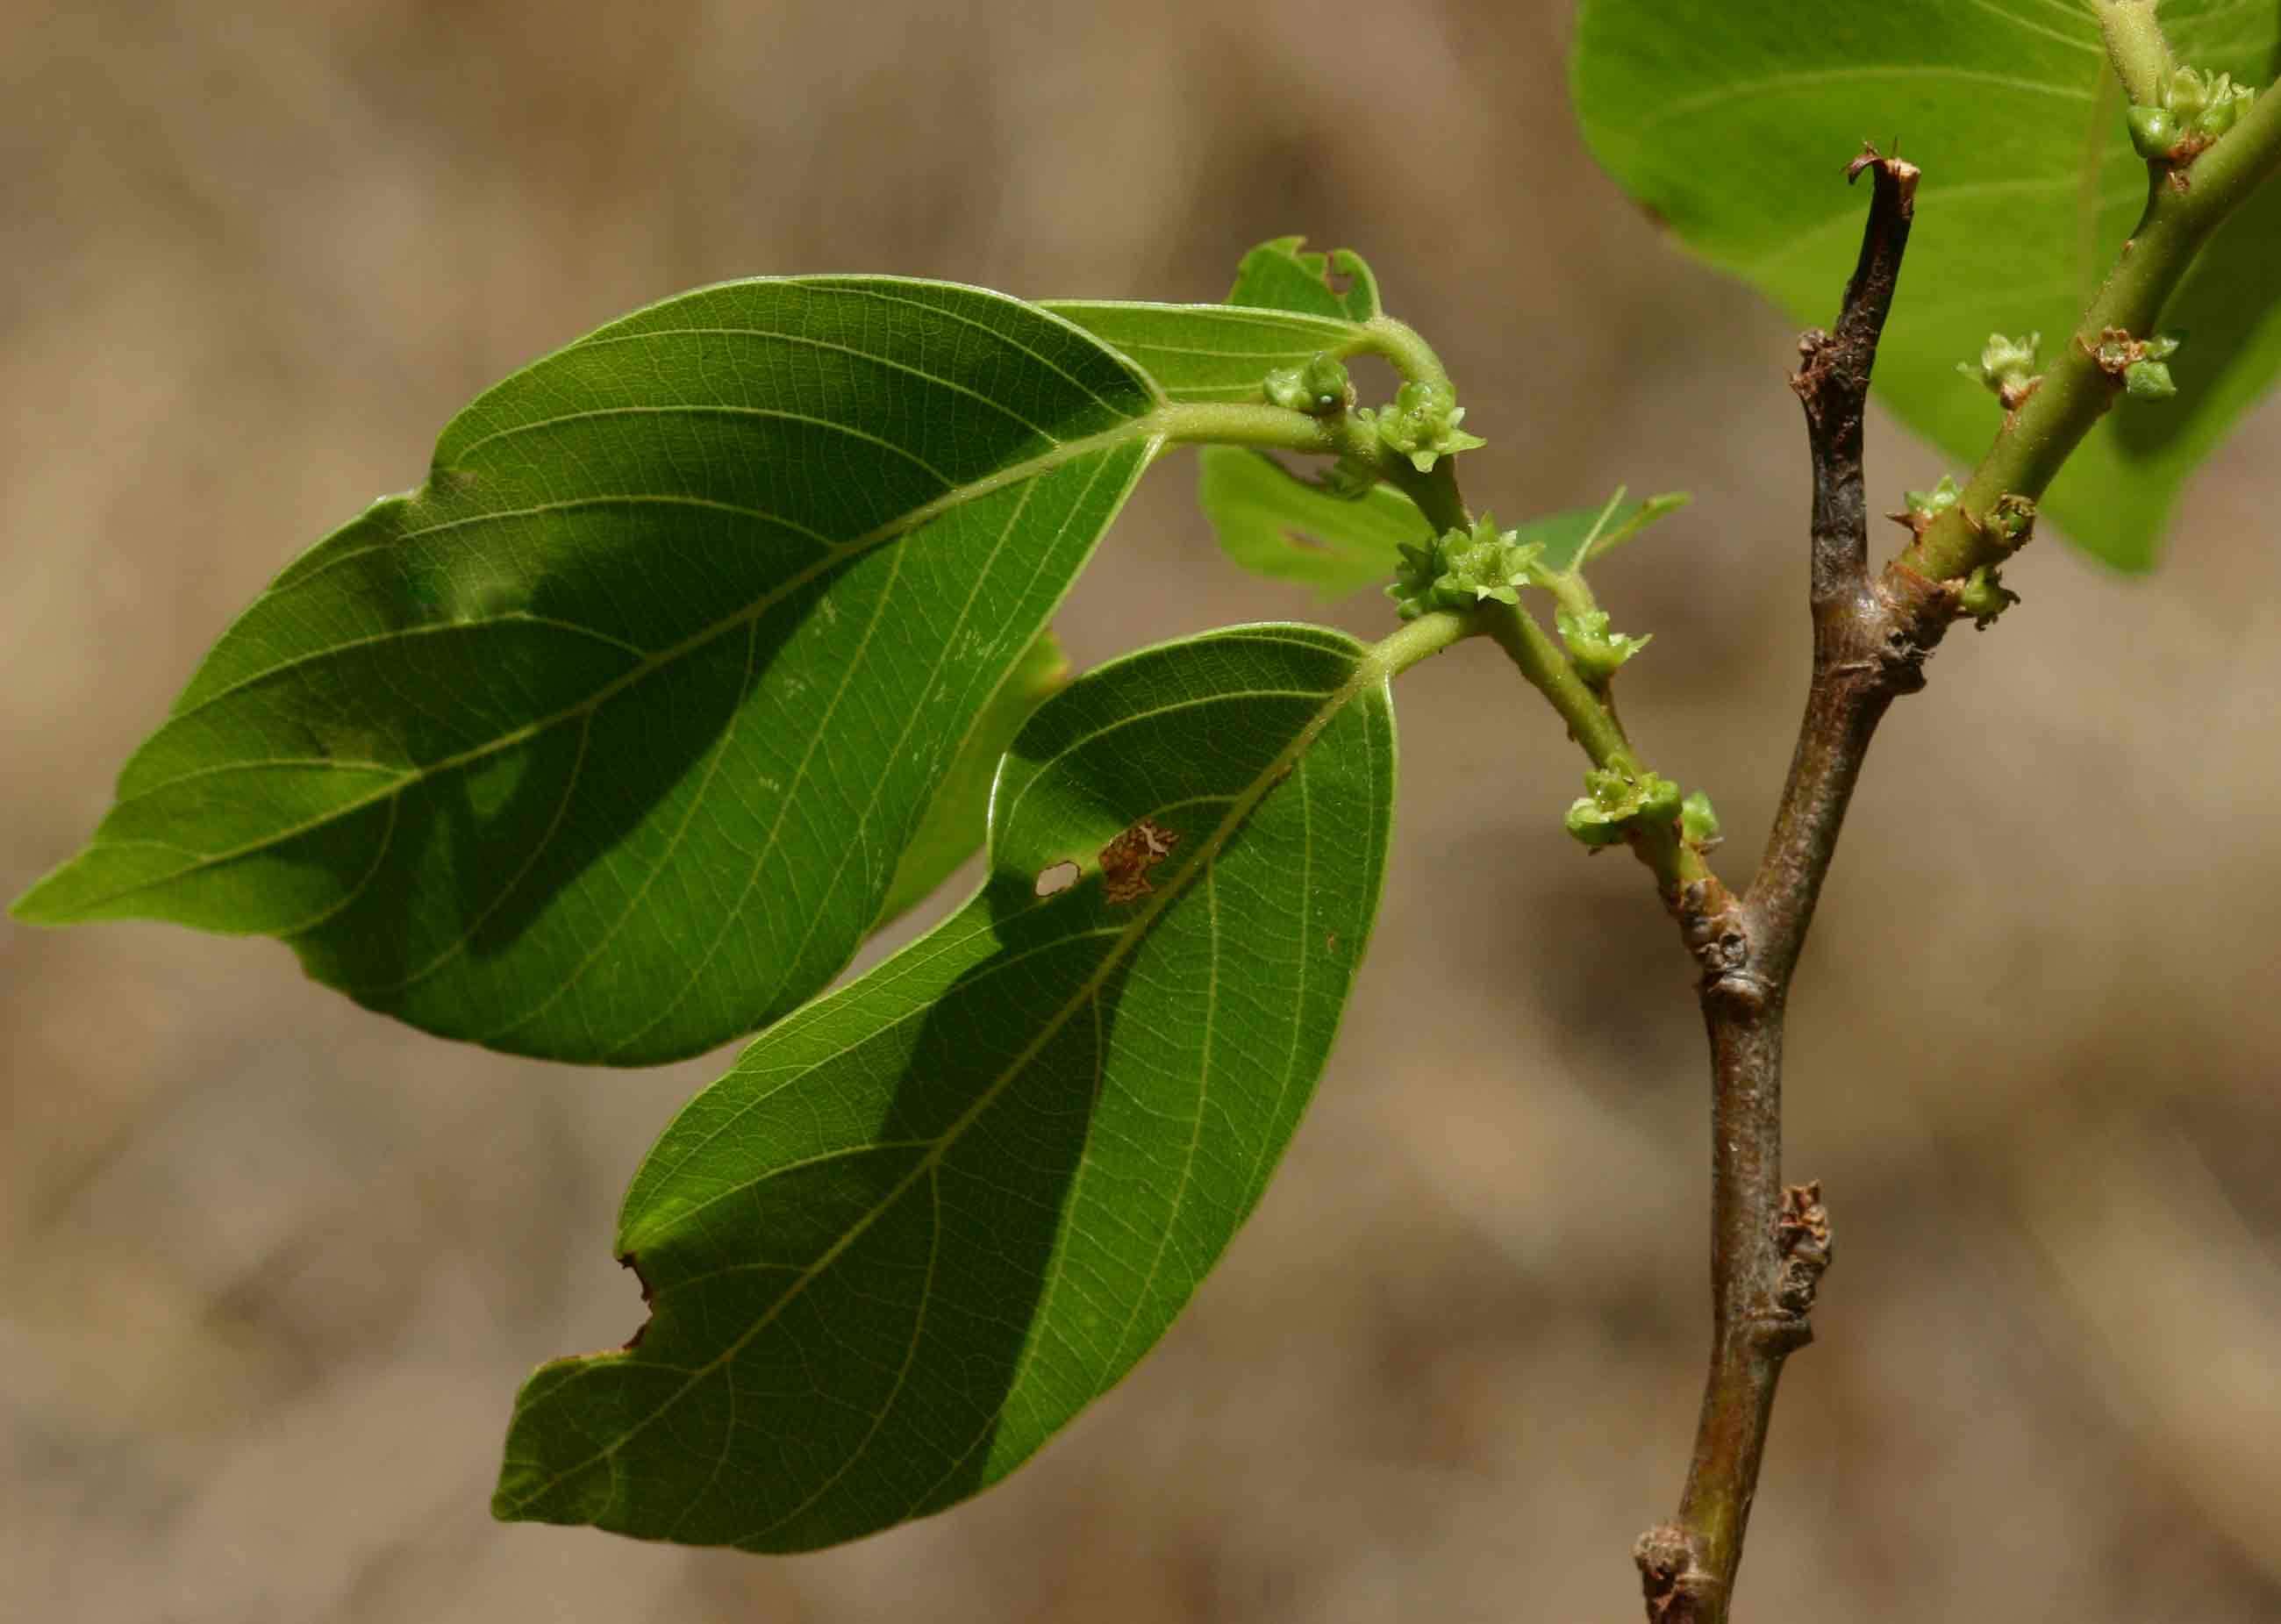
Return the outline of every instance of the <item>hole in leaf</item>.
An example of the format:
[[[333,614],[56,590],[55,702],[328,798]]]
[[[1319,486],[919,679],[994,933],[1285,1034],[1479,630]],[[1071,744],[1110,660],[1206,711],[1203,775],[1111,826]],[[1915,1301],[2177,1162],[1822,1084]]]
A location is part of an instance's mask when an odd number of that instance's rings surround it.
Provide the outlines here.
[[[1072,861],[1065,861],[1043,870],[1037,878],[1033,893],[1040,898],[1048,897],[1067,890],[1077,884],[1080,877],[1079,865]]]

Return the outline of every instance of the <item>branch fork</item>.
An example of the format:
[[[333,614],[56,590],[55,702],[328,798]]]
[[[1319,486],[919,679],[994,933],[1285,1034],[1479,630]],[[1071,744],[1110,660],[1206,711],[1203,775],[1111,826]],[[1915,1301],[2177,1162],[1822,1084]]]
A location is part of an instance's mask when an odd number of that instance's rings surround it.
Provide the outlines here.
[[[1804,334],[1791,386],[1804,406],[1813,476],[1809,601],[1815,631],[1813,676],[1798,740],[1764,861],[1748,889],[1737,898],[1713,878],[1682,885],[1673,902],[1684,940],[1703,971],[1697,992],[1713,1055],[1713,1346],[1692,1458],[1677,1517],[1645,1533],[1634,1549],[1651,1624],[1722,1624],[1728,1610],[1780,1373],[1785,1358],[1813,1339],[1808,1314],[1832,1249],[1821,1184],[1785,1185],[1781,1172],[1781,1064],[1787,993],[1872,733],[1893,699],[1923,686],[1922,663],[1957,613],[1958,587],[1903,569],[1870,576],[1862,445],[1869,378],[1912,224],[1917,166],[1869,148],[1847,168],[1849,180],[1869,174],[1874,189],[1861,251],[1834,329]]]

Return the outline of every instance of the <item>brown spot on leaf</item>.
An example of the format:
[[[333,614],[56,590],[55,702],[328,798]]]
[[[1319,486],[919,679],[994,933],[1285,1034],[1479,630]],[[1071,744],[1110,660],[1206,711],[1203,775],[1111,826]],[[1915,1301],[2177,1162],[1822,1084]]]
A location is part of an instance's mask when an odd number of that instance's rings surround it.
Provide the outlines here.
[[[1153,818],[1144,817],[1115,838],[1099,852],[1106,900],[1114,905],[1133,901],[1155,889],[1148,878],[1148,872],[1165,859],[1180,838],[1178,832],[1158,824]]]

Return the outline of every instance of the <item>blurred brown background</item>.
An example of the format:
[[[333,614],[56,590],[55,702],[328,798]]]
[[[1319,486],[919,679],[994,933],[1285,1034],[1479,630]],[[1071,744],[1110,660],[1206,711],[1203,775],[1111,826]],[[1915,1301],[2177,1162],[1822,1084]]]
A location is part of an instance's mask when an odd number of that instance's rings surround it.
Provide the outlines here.
[[[653,1133],[720,1062],[621,1075],[522,1064],[424,1039],[303,983],[283,948],[138,925],[1,936],[0,1616],[81,1620],[1557,1620],[1636,1617],[1629,1543],[1676,1496],[1705,1344],[1704,1067],[1685,962],[1635,866],[1585,860],[1558,827],[1581,768],[1545,708],[1477,646],[1406,681],[1403,816],[1379,940],[1317,1105],[1262,1210],[1163,1349],[1028,1471],[963,1511],[828,1555],[766,1560],[489,1521],[485,1502],[514,1384],[541,1357],[622,1339],[639,1308],[607,1248],[616,1195]],[[970,280],[1027,294],[1217,298],[1245,246],[1289,230],[1368,252],[1395,306],[1441,344],[1492,447],[1467,460],[1470,494],[1504,515],[1687,486],[1697,505],[1604,569],[1620,626],[1658,634],[1624,696],[1659,766],[1717,794],[1739,872],[1762,837],[1804,683],[1805,474],[1782,321],[1666,248],[1582,157],[1564,105],[1565,4],[1158,2],[1146,8],[345,1],[66,5],[13,0],[0,13],[0,726],[8,893],[73,850],[200,652],[285,559],[377,494],[417,482],[437,428],[481,386],[615,313],[696,283],[754,273],[871,269]],[[1782,1396],[1744,1578],[1751,1618],[2253,1621],[2281,1616],[2281,979],[2272,919],[2281,839],[2281,594],[2270,408],[2191,488],[2164,574],[2127,584],[2046,543],[2015,574],[2029,602],[1987,638],[1958,635],[1883,733],[1809,955],[1794,1021],[1790,1166],[1828,1182],[1840,1259]],[[1176,464],[1148,482],[1061,623],[1078,656],[1311,604],[1219,565]],[[1938,472],[1929,452],[1880,426],[1872,469],[1881,496]],[[1333,617],[1372,632],[1386,609],[1364,599]]]

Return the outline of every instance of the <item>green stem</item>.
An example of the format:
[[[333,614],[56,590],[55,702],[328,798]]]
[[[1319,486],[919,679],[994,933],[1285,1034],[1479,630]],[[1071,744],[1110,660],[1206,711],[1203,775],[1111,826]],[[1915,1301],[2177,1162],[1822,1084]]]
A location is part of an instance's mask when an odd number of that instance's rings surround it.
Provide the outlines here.
[[[1451,530],[1470,531],[1473,522],[1456,482],[1455,458],[1445,456],[1439,459],[1431,471],[1421,476],[1407,460],[1396,454],[1382,454],[1378,460],[1381,478],[1410,496],[1439,534]]]
[[[1983,565],[2000,562],[2011,549],[1983,522],[1999,499],[2007,495],[2038,500],[2068,457],[2122,392],[2122,381],[2101,368],[2092,353],[2106,329],[2118,329],[2142,339],[2152,336],[2168,301],[2209,238],[2238,205],[2281,166],[2281,89],[2270,89],[2259,96],[2236,126],[2177,174],[2187,183],[2183,190],[2172,183],[2167,166],[2153,166],[2148,204],[2137,228],[2069,339],[2027,400],[2011,414],[1955,507],[1943,512],[1895,562],[1931,580],[1959,580]],[[2102,5],[2102,21],[2119,12],[2147,13],[2128,26],[2152,27],[2152,6],[2117,3]]]
[[[1264,403],[1238,404],[1182,402],[1159,407],[1156,414],[1169,445],[1222,444],[1315,454],[1375,456],[1376,440],[1343,411],[1323,418]]]
[[[1388,449],[1367,426],[1350,413],[1341,412],[1320,417],[1267,404],[1174,403],[1157,409],[1166,446],[1193,444],[1222,444],[1349,459],[1372,468],[1380,480],[1410,495],[1438,532],[1470,529],[1472,520],[1456,483],[1453,459],[1442,456],[1429,472],[1420,473],[1406,458]]]
[[[2157,0],[2101,0],[2097,8],[2109,57],[2132,104],[2142,105],[2156,103],[2174,66],[2170,50],[2156,19]]]
[[[1407,381],[1450,385],[1450,380],[1447,369],[1434,352],[1414,329],[1394,318],[1381,315],[1371,319],[1365,326],[1372,336],[1370,347],[1390,362]]]
[[[1637,753],[1608,700],[1580,674],[1564,651],[1526,609],[1491,601],[1475,612],[1484,617],[1486,632],[1502,647],[1526,680],[1543,695],[1596,767],[1637,779],[1651,770]],[[1686,885],[1713,878],[1702,855],[1682,841],[1675,824],[1669,827],[1643,825],[1633,831],[1632,843],[1636,855],[1651,870],[1666,897],[1676,897]]]
[[[1480,614],[1435,610],[1410,622],[1371,646],[1365,661],[1365,667],[1390,679],[1459,641],[1482,633],[1488,630]]]

